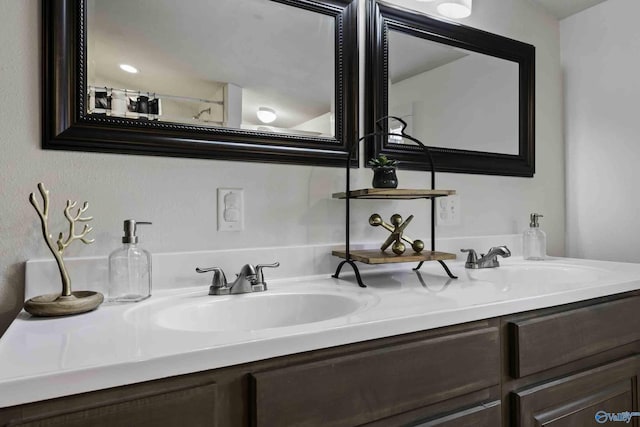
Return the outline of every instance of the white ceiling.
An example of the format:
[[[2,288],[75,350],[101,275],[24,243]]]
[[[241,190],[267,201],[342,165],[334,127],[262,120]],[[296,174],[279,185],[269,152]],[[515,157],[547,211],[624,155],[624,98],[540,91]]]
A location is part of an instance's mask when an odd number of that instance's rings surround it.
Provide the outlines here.
[[[531,0],[540,5],[560,20],[603,2],[607,0]]]
[[[459,59],[468,55],[468,52],[443,44],[437,43],[396,31],[389,31],[389,78],[392,84],[444,65]]]

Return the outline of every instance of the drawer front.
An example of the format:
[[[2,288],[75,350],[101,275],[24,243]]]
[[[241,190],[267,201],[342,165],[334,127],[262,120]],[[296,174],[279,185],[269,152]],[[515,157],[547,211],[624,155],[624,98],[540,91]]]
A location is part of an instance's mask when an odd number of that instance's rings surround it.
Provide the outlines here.
[[[517,427],[596,426],[606,423],[606,413],[613,414],[638,411],[638,370],[640,366],[640,356],[634,356],[603,366],[551,381],[526,389],[514,392],[511,397],[514,403],[516,423]],[[638,426],[638,418],[632,417],[630,425]],[[612,424],[629,424],[612,422]]]
[[[255,426],[350,426],[363,424],[499,384],[499,341],[498,328],[490,327],[473,331],[422,340],[335,358],[252,374],[253,422]]]
[[[640,297],[633,297],[522,321],[509,322],[509,331],[512,359],[510,373],[512,377],[519,378],[621,346],[640,339]]]
[[[206,385],[164,392],[129,400],[125,398],[105,404],[100,404],[64,413],[63,405],[59,405],[55,410],[56,415],[41,416],[9,422],[7,426],[34,427],[83,427],[87,426],[98,427],[128,426],[145,427],[183,427],[187,426],[202,427],[216,427],[216,421],[215,407],[216,403],[216,383]]]

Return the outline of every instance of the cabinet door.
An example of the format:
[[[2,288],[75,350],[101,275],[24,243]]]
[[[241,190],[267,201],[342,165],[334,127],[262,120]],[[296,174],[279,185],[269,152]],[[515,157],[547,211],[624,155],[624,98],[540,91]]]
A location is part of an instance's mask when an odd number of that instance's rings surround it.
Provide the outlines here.
[[[529,388],[514,392],[512,396],[515,411],[516,425],[520,427],[576,427],[601,425],[596,419],[597,415],[602,416],[606,413],[614,414],[638,411],[638,376],[640,364],[640,356],[633,356],[619,361],[548,382]],[[640,420],[636,416],[629,425],[638,426]]]

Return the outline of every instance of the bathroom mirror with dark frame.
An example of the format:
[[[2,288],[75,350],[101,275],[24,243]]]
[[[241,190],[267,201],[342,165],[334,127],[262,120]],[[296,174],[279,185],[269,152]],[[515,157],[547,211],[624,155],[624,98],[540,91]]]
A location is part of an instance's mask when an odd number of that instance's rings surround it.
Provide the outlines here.
[[[437,171],[448,172],[532,177],[535,171],[534,113],[535,71],[535,46],[396,6],[377,0],[367,0],[365,106],[365,132],[376,131],[376,120],[391,114],[405,119],[413,128],[410,133],[429,147]],[[419,147],[403,143],[401,137],[378,138],[364,149],[367,159],[383,154],[399,161],[400,169],[428,170]],[[393,123],[387,123],[385,131],[394,131]],[[479,66],[486,75],[475,74]],[[495,85],[493,90],[488,81]]]
[[[127,24],[120,22],[121,11],[111,0],[48,0],[42,2],[43,24],[43,148],[51,149],[298,164],[342,167],[347,157],[347,148],[358,136],[358,79],[357,0],[236,0],[221,2],[214,0],[127,0],[121,5],[127,9],[137,1],[151,16],[138,26],[127,11]],[[139,80],[139,88],[147,92],[121,93],[122,84],[116,79],[106,88],[104,76],[96,76],[96,72],[106,71],[94,54],[106,43],[95,36],[97,2],[106,2],[99,17],[111,16],[113,21],[102,27],[114,35],[110,48],[103,51],[113,55],[127,50],[127,46],[148,35],[146,42],[160,49],[173,42],[173,35],[157,40],[165,32],[176,35],[194,30],[177,10],[160,10],[161,7],[189,8],[189,4],[203,8],[214,18],[231,21],[224,28],[238,30],[247,21],[280,36],[280,40],[305,40],[305,34],[323,34],[322,56],[310,59],[324,63],[308,64],[305,70],[313,69],[315,74],[306,75],[281,66],[277,75],[261,66],[263,62],[240,58],[260,51],[260,46],[270,42],[268,35],[240,37],[240,33],[225,35],[218,40],[206,39],[197,48],[201,50],[216,43],[227,47],[229,57],[215,59],[226,66],[226,76],[238,76],[245,72],[246,64],[256,64],[256,73],[265,73],[262,91],[272,98],[287,98],[277,93],[277,85],[267,86],[269,82],[286,83],[321,87],[322,91],[313,88],[315,94],[323,92],[323,110],[311,110],[304,121],[313,122],[315,117],[322,117],[323,132],[297,127],[293,118],[285,127],[261,126],[258,121],[247,126],[239,121],[246,112],[235,111],[237,119],[234,125],[211,120],[220,100],[207,105],[211,97],[188,94],[190,102],[200,102],[195,113],[186,112],[178,119],[158,118],[158,105],[152,103],[155,94],[146,76]],[[158,64],[173,65],[175,70],[195,68],[202,76],[206,66],[215,61],[203,50],[203,55],[190,54],[203,62],[185,66],[179,44],[174,43],[174,57],[166,56],[171,49],[157,50]],[[277,54],[272,63],[301,61],[291,49],[269,47],[269,51]],[[153,28],[153,21],[162,13],[169,23],[175,21],[176,29]],[[188,97],[167,94],[163,101],[165,107],[171,107],[172,101]],[[285,26],[268,25],[300,16],[301,26],[294,21]],[[233,10],[244,11],[230,17],[222,9],[223,3]],[[201,19],[200,34],[207,34],[208,19]],[[196,36],[184,39],[183,46],[188,47],[187,41],[198,40]],[[197,84],[182,85],[186,93]],[[245,102],[235,86],[235,98]],[[296,101],[303,108],[306,94]],[[216,92],[227,100],[226,89]],[[231,68],[234,57],[238,63],[235,71]],[[289,89],[287,96],[301,92]],[[317,23],[316,28],[309,28],[308,22]],[[147,71],[158,71],[156,67],[147,67]],[[106,90],[96,88],[95,80]],[[232,45],[241,38],[242,44]]]

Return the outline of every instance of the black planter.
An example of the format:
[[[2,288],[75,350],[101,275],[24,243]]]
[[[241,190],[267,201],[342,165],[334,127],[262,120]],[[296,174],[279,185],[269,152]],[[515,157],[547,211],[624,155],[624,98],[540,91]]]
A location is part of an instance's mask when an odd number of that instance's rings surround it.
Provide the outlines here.
[[[396,173],[396,168],[394,167],[382,166],[384,167],[373,167],[374,174],[372,184],[374,188],[397,188],[398,184]]]

